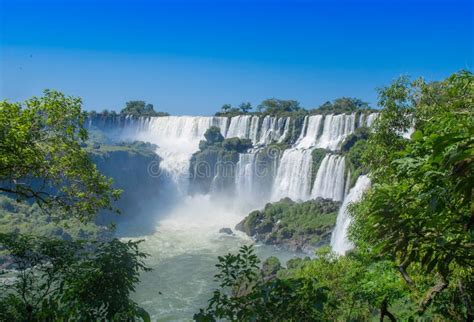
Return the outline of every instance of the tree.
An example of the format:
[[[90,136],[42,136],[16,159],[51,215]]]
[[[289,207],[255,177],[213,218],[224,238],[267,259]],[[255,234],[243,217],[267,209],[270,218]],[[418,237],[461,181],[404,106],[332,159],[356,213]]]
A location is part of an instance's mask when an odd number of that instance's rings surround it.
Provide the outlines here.
[[[294,112],[300,110],[301,108],[298,101],[292,100],[284,100],[273,98],[265,100],[257,107],[259,111],[263,112],[267,114],[275,115],[286,112]]]
[[[355,112],[359,110],[369,109],[369,104],[357,98],[342,97],[334,100],[332,102],[328,101],[323,104],[317,109],[315,111],[326,113],[344,113]]]
[[[0,174],[0,191],[26,201],[33,201],[50,214],[56,216],[71,216],[86,220],[94,216],[99,209],[112,209],[112,202],[118,198],[120,191],[111,188],[113,181],[100,174],[81,145],[88,137],[87,132],[84,127],[85,114],[81,110],[81,102],[79,98],[67,97],[59,92],[46,90],[43,97],[29,99],[22,104],[5,102],[0,102]]]
[[[121,114],[125,115],[140,116],[166,116],[170,115],[168,113],[160,112],[155,111],[154,108],[153,104],[148,104],[144,101],[139,100],[137,101],[132,101],[126,102],[126,106],[125,108],[121,110]]]
[[[221,133],[220,128],[215,126],[212,126],[208,129],[207,129],[204,135],[205,138],[208,144],[213,144],[222,142],[224,139],[224,138]]]
[[[237,254],[228,254],[219,258],[219,262],[216,266],[219,272],[214,276],[219,283],[219,289],[215,291],[206,309],[202,309],[194,317],[196,321],[214,321],[222,319],[233,321],[286,321],[296,319],[306,321],[320,319],[326,298],[325,289],[315,287],[315,282],[312,278],[289,279],[285,280],[273,278],[269,280],[263,279],[258,265],[259,261],[252,248],[244,245]]]
[[[229,112],[232,107],[231,104],[224,104],[223,106],[222,104],[221,110],[224,114],[225,113]]]
[[[76,320],[126,320],[138,317],[149,320],[147,313],[138,307],[130,298],[140,271],[147,270],[142,261],[146,255],[139,251],[137,242],[124,243],[116,239],[105,243],[61,240],[52,238],[11,233],[0,235],[0,248],[7,253],[18,273],[12,283],[7,279],[2,279],[4,291],[0,293],[0,319],[8,321]],[[4,101],[0,103],[0,191],[20,201],[37,203],[48,215],[63,218],[76,218],[84,222],[91,220],[98,210],[105,208],[112,209],[112,201],[119,197],[120,191],[112,189],[112,180],[100,174],[81,145],[87,138],[87,132],[84,126],[85,113],[81,111],[81,99],[72,97],[67,97],[59,92],[46,90],[43,97],[30,99],[21,104],[11,103]]]
[[[3,292],[0,296],[0,321],[25,320],[29,321],[60,320],[126,320],[136,317],[147,319],[148,315],[129,298],[129,294],[134,291],[134,286],[138,281],[140,270],[148,271],[142,260],[147,256],[138,249],[140,241],[123,243],[117,239],[107,242],[68,241],[28,235],[0,234],[0,244],[9,253],[17,271],[15,279],[2,285]]]
[[[252,111],[252,106],[250,102],[245,102],[247,103],[241,103],[239,106],[240,110],[244,113],[248,113],[251,109]]]
[[[422,80],[411,82],[406,78],[401,78],[388,87],[381,89],[379,103],[383,108],[375,124],[374,133],[370,135],[364,164],[370,169],[373,187],[353,210],[354,222],[351,238],[357,243],[367,243],[380,253],[395,259],[401,275],[409,286],[420,293],[424,288],[412,275],[426,275],[434,277],[434,285],[423,292],[418,308],[419,314],[423,314],[444,290],[466,299],[465,304],[473,301],[467,289],[471,289],[474,263],[473,242],[474,205],[472,200],[474,180],[474,76],[469,72],[464,71],[453,75],[444,81],[435,83],[427,83]],[[472,319],[472,308],[460,304],[457,312]],[[414,128],[411,139],[406,139],[403,134],[408,133]]]

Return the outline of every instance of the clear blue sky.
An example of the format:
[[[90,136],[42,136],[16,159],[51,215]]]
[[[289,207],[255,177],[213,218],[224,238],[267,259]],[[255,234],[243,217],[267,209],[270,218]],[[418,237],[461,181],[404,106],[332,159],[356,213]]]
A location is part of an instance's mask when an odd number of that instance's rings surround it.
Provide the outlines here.
[[[340,96],[355,96],[375,104],[377,97],[375,89],[386,84],[399,75],[424,76],[429,80],[441,79],[460,69],[473,69],[473,6],[471,0],[404,0],[376,1],[222,0],[218,1],[180,0],[169,1],[121,0],[0,0],[0,98],[16,101],[40,94],[44,88],[54,88],[83,98],[86,109],[121,109],[127,100],[141,99],[154,104],[157,109],[176,114],[206,115],[214,113],[224,103],[237,104],[245,100],[256,104],[269,97],[298,99],[303,106],[310,108]]]

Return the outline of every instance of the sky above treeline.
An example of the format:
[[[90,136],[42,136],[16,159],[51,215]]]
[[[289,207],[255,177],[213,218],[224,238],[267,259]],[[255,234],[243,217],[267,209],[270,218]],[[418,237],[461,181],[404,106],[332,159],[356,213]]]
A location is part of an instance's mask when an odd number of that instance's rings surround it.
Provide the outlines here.
[[[399,75],[422,76],[429,80],[440,80],[461,69],[472,70],[474,38],[473,5],[471,0],[374,0],[357,1],[323,0],[319,1],[285,0],[186,0],[149,1],[141,0],[0,0],[0,98],[16,102],[40,94],[44,88],[59,89],[67,94],[82,97],[86,110],[120,110],[128,100],[144,100],[155,105],[155,109],[177,115],[211,115],[225,103],[236,105],[244,101],[250,101],[254,106],[266,98],[297,99],[303,107],[314,108],[327,101],[342,96],[359,97],[375,106],[377,102],[377,88],[388,84]]]

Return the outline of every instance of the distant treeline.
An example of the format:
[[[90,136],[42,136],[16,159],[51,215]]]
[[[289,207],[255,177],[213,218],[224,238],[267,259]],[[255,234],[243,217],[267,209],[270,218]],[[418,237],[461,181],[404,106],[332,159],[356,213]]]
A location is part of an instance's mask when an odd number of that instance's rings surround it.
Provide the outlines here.
[[[370,107],[368,103],[357,98],[345,97],[341,97],[332,101],[328,101],[316,108],[308,109],[301,107],[299,102],[295,100],[286,100],[274,98],[266,99],[254,108],[250,102],[244,102],[235,107],[230,104],[223,104],[219,111],[215,113],[215,116],[225,116],[229,117],[248,114],[253,115],[275,115],[280,116],[291,115],[332,114],[349,113],[359,111],[369,111],[374,109]],[[140,100],[127,102],[125,107],[119,113],[105,109],[102,112],[92,111],[88,114],[92,116],[98,115],[105,116],[127,115],[138,116],[169,116],[170,113],[155,111],[153,105]]]
[[[264,100],[258,105],[254,109],[250,102],[246,102],[242,103],[238,106],[233,106],[230,104],[225,104],[220,108],[222,109],[215,114],[217,116],[234,116],[246,114],[265,115],[276,115],[281,116],[299,114],[326,114],[333,113],[337,114],[344,113],[349,113],[364,110],[373,110],[369,105],[369,104],[357,98],[341,97],[332,101],[328,101],[316,108],[308,109],[301,107],[299,102],[295,100],[287,100],[272,98]]]
[[[145,101],[137,100],[135,101],[131,101],[127,102],[125,107],[118,113],[115,111],[110,111],[105,109],[101,112],[92,111],[88,113],[91,116],[99,115],[104,116],[126,115],[139,116],[169,116],[169,114],[165,112],[158,112],[154,110],[153,104],[148,103],[148,105]]]

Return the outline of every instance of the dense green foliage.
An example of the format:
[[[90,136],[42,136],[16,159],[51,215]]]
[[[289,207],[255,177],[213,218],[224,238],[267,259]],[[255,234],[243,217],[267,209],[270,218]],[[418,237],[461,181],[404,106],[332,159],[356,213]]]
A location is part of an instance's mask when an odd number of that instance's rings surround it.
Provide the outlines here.
[[[102,240],[110,239],[111,235],[111,231],[107,227],[99,226],[91,222],[82,222],[74,218],[67,218],[54,220],[42,210],[36,203],[30,204],[23,202],[19,202],[4,195],[0,195],[0,233],[12,233],[40,235],[46,237],[56,237],[68,240],[75,239]]]
[[[134,291],[134,285],[138,282],[139,272],[146,269],[142,260],[147,256],[138,250],[138,242],[122,243],[116,239],[106,243],[98,242],[68,241],[28,235],[0,234],[0,243],[10,255],[16,271],[15,279],[2,285],[3,293],[0,299],[0,321],[40,321],[77,320],[81,321],[102,320],[126,320],[140,316],[146,317],[146,313],[142,310],[129,298],[129,294]]]
[[[265,279],[258,266],[259,262],[251,247],[243,246],[238,254],[229,254],[219,258],[219,264],[216,265],[219,271],[215,276],[220,285],[209,302],[209,306],[193,317],[197,321],[214,321],[223,319],[233,321],[308,321],[320,316],[326,297],[325,289],[317,287],[313,278],[275,279]]]
[[[441,82],[425,83],[422,79],[410,83],[405,77],[380,90],[379,106],[383,107],[371,133],[357,133],[345,142],[343,152],[350,164],[359,166],[370,174],[372,186],[363,196],[361,201],[349,208],[354,219],[350,231],[356,249],[343,256],[338,256],[324,249],[317,252],[314,259],[294,259],[276,274],[282,283],[296,279],[312,279],[313,283],[295,298],[288,297],[285,304],[276,305],[275,312],[284,311],[277,319],[282,321],[301,320],[345,321],[364,321],[387,318],[391,320],[470,321],[474,318],[472,305],[474,293],[473,264],[473,223],[474,205],[472,200],[474,180],[474,78],[470,72],[460,72]],[[240,304],[247,299],[246,295],[222,298],[222,290],[217,290],[206,312],[213,318],[225,317],[235,319],[234,311],[219,311],[215,308],[240,308]],[[266,309],[252,304],[270,299],[266,294],[258,293],[265,288],[257,277],[247,281],[249,293],[256,296],[246,308],[245,315],[259,319]],[[318,305],[323,309],[307,317],[296,312],[292,317],[284,316],[298,300],[310,294],[313,289],[325,289],[325,296],[306,304],[302,311]],[[247,225],[247,229],[252,229],[260,218],[255,213]],[[228,267],[233,257],[220,258],[221,267]],[[415,129],[410,139],[405,138],[411,127]],[[219,277],[228,276],[233,271],[223,271]],[[278,267],[274,262],[271,267]]]
[[[346,166],[346,172],[349,172],[350,175],[349,180],[349,187],[353,187],[355,183],[360,175],[366,174],[368,171],[368,167],[364,164],[363,160],[367,152],[368,146],[368,139],[370,134],[370,130],[366,127],[359,127],[350,135],[344,140],[341,146],[341,153],[345,156]]]
[[[272,98],[265,100],[257,106],[258,111],[265,113],[263,114],[277,115],[281,114],[285,112],[298,112],[301,108],[299,102],[294,100],[285,100]]]
[[[160,112],[155,111],[154,108],[153,104],[148,104],[147,105],[145,101],[128,101],[130,102],[126,102],[126,107],[121,110],[120,114],[126,115],[130,115],[138,117],[139,116],[166,116],[170,115],[168,113]]]
[[[311,113],[324,114],[330,114],[334,113],[337,114],[346,113],[350,113],[355,112],[361,110],[369,110],[369,105],[361,100],[356,98],[342,97],[336,99],[331,102],[327,101],[316,109],[312,110]]]
[[[353,252],[344,257],[338,257],[327,248],[321,248],[316,253],[316,259],[294,260],[287,265],[287,269],[278,271],[278,277],[282,279],[295,278],[314,278],[317,282],[316,286],[328,289],[327,300],[324,306],[323,321],[367,321],[374,318],[374,313],[378,310],[385,315],[389,316],[393,314],[389,310],[390,305],[396,303],[406,296],[406,287],[396,273],[395,269],[390,261],[371,258],[364,251]],[[411,301],[406,297],[403,301]]]
[[[223,116],[230,117],[247,114],[258,115],[268,115],[284,117],[290,116],[295,118],[298,117],[303,117],[307,115],[324,114],[333,114],[352,113],[356,112],[361,113],[373,111],[368,104],[359,99],[355,98],[342,97],[336,99],[331,102],[328,101],[317,108],[309,110],[301,107],[299,102],[295,100],[287,100],[272,98],[262,101],[256,108],[256,112],[249,112],[253,109],[250,103],[241,103],[238,107],[234,107],[230,104],[225,104],[222,106],[220,111],[215,114],[217,116]]]
[[[100,209],[112,209],[112,202],[118,198],[120,191],[112,188],[112,181],[101,174],[89,157],[89,153],[85,148],[88,134],[84,126],[85,113],[81,112],[81,100],[53,91],[45,91],[44,97],[30,99],[23,104],[0,102],[0,187],[2,202],[1,218],[11,231],[0,234],[0,249],[2,253],[2,267],[12,267],[16,269],[9,278],[3,278],[7,272],[1,270],[2,282],[0,296],[0,320],[10,321],[103,320],[129,320],[137,318],[149,320],[147,313],[138,307],[130,298],[141,271],[147,270],[143,263],[144,254],[138,250],[138,242],[124,243],[116,239],[104,242],[72,240],[73,237],[84,238],[95,238],[99,232],[93,224],[88,224]],[[54,224],[74,227],[66,233],[59,225],[55,231]],[[34,225],[45,225],[35,229]]]
[[[338,202],[322,199],[312,200],[300,203],[294,202],[290,198],[286,198],[274,203],[268,203],[263,210],[256,210],[252,212],[241,222],[235,227],[250,236],[254,236],[257,241],[261,241],[267,244],[272,244],[289,247],[290,249],[300,251],[304,250],[306,251],[311,250],[320,245],[329,243],[330,235],[336,221],[337,212],[340,205]]]
[[[420,313],[424,312],[436,296],[450,285],[461,285],[459,292],[469,295],[464,290],[472,281],[474,261],[473,242],[474,205],[472,200],[474,179],[474,78],[470,72],[460,72],[441,82],[428,84],[421,80],[410,83],[404,77],[380,92],[380,104],[384,107],[375,123],[375,132],[369,138],[365,161],[371,172],[373,187],[353,211],[355,222],[352,232],[354,241],[372,244],[374,249],[393,258],[408,284],[414,288],[418,287],[410,274],[432,274],[437,277],[437,282],[426,294],[419,306]],[[412,126],[416,129],[409,141],[399,134],[408,131]]]
[[[242,102],[238,107],[234,107],[233,108],[231,104],[225,104],[222,106],[220,111],[215,114],[217,116],[225,116],[230,117],[244,114],[248,114],[253,108],[250,102]]]
[[[99,173],[85,150],[81,148],[81,143],[87,139],[87,132],[84,128],[85,115],[81,110],[81,100],[77,98],[67,97],[56,91],[46,91],[43,97],[29,99],[22,104],[5,102],[0,102],[0,167],[0,191],[13,194],[17,198],[29,201],[33,200],[43,209],[56,216],[70,216],[82,219],[90,219],[99,209],[112,207],[111,202],[118,197],[120,191],[111,189],[112,182]]]

